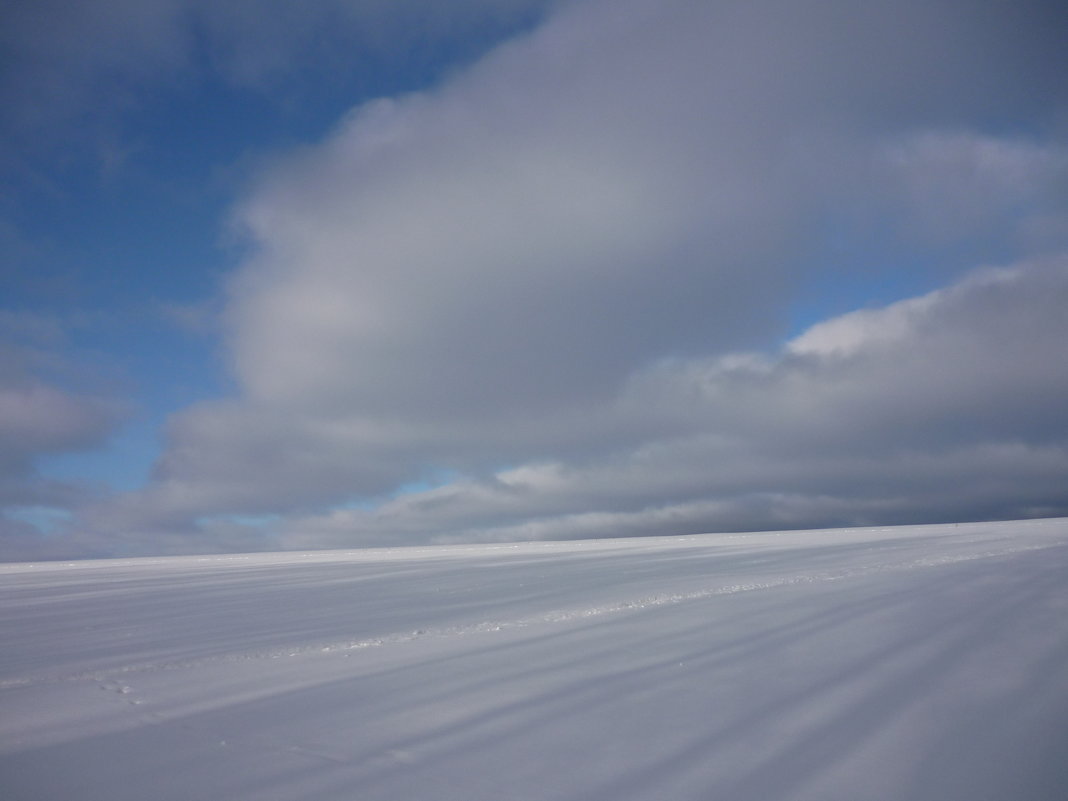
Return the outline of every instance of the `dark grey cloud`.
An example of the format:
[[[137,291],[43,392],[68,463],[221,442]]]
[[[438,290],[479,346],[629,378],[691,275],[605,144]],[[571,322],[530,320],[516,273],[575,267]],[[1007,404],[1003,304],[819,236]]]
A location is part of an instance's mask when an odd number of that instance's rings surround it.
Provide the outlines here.
[[[1060,362],[1068,326],[1068,257],[1004,269],[980,271],[945,289],[883,308],[854,313],[817,325],[783,347],[777,355],[734,354],[707,361],[672,360],[638,377],[629,390],[632,410],[674,419],[675,433],[587,463],[544,462],[500,471],[487,480],[465,480],[399,497],[374,510],[344,510],[294,520],[280,527],[283,543],[292,547],[411,538],[445,541],[605,536],[798,526],[854,525],[1067,514],[1063,488],[1068,477],[1068,424],[1063,403],[1068,394],[1068,371]]]
[[[113,396],[82,385],[78,371],[62,354],[65,337],[64,328],[55,320],[34,315],[0,311],[0,559],[17,558],[38,541],[39,529],[18,518],[18,513],[38,509],[61,515],[94,499],[96,487],[46,478],[38,471],[41,458],[92,449],[104,443],[125,417],[128,409]]]
[[[1061,509],[1051,489],[1064,479],[1063,256],[1068,242],[1064,113],[1068,54],[1056,42],[1066,23],[1045,4],[589,1],[562,5],[538,30],[500,46],[438,88],[356,107],[324,141],[281,159],[265,171],[233,216],[252,252],[229,285],[224,320],[237,394],[177,414],[152,486],[96,511],[99,526],[178,537],[200,519],[199,540],[245,542],[240,515],[282,514],[270,530],[288,546],[435,537],[544,537],[1040,512]],[[828,232],[843,227],[850,244],[835,257],[873,285],[904,270],[928,270],[935,294],[826,321],[779,349],[797,290],[827,278]],[[435,491],[399,494],[375,511],[327,508],[379,502],[405,484],[442,471],[463,476]],[[963,274],[984,262],[1018,264],[1005,272]]]
[[[75,373],[60,354],[58,347],[64,339],[63,329],[56,321],[34,315],[0,311],[0,461],[0,469],[16,472],[27,470],[36,455],[82,449],[95,446],[114,424],[119,411],[114,402],[101,397],[64,388],[61,382]]]

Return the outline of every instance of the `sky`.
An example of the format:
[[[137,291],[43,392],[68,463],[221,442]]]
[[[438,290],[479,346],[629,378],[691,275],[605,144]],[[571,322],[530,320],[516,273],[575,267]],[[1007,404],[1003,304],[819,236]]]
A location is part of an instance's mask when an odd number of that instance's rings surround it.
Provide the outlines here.
[[[312,0],[298,5],[274,0],[8,0],[0,16],[0,560],[550,539],[1068,516],[1068,72],[1068,17],[1056,2],[777,0]]]

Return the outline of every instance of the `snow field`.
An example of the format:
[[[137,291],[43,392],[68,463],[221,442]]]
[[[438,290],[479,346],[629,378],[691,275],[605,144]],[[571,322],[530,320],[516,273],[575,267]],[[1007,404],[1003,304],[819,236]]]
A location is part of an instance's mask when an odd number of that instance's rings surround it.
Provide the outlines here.
[[[675,799],[901,801],[1060,800],[1068,784],[1068,519],[1007,523],[574,542],[0,565],[0,795],[7,799],[392,799],[442,801]]]

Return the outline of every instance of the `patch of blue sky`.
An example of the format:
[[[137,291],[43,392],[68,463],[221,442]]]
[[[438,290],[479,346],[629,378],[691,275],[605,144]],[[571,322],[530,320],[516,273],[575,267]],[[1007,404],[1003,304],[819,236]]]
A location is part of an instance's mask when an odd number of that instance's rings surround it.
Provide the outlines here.
[[[407,496],[420,494],[444,487],[462,478],[462,474],[453,469],[431,467],[424,470],[420,477],[400,485],[384,496],[369,498],[365,497],[357,498],[352,498],[343,503],[334,506],[334,510],[354,510],[373,511],[387,501],[394,500]]]
[[[170,415],[199,401],[220,396],[228,390],[228,377],[216,358],[216,346],[210,338],[194,336],[147,314],[144,318],[132,317],[124,320],[106,317],[75,331],[71,338],[81,361],[105,362],[101,367],[114,386],[92,387],[128,406],[129,416],[101,446],[89,451],[78,451],[42,456],[38,462],[38,471],[46,478],[62,481],[90,480],[94,484],[105,484],[117,490],[137,489],[146,483],[163,444],[162,432]]]
[[[820,322],[861,309],[882,307],[907,298],[927,293],[944,284],[932,272],[917,269],[910,271],[881,270],[867,274],[842,270],[830,270],[797,290],[787,313],[786,341],[793,339]]]
[[[867,223],[843,215],[824,224],[813,252],[806,260],[802,273],[809,277],[796,287],[786,314],[784,340],[792,339],[819,322],[860,309],[881,307],[936,290],[964,272],[980,267],[1005,264],[1019,254],[1013,225],[992,226],[985,234],[959,238],[948,235],[939,240],[924,233],[902,234],[903,221],[890,219],[877,224]]]
[[[51,507],[39,506],[27,506],[4,509],[2,513],[6,518],[27,524],[33,527],[42,534],[49,534],[73,520],[73,515],[66,510]]]
[[[461,474],[455,470],[443,468],[425,468],[420,478],[400,485],[390,495],[390,499],[434,490],[455,482],[461,478]]]
[[[135,419],[125,425],[102,447],[87,451],[61,453],[40,458],[37,466],[41,475],[53,480],[68,482],[80,482],[88,480],[97,485],[105,485],[113,491],[132,491],[143,487],[149,480],[152,468],[160,453],[161,445],[159,432],[163,421],[145,415]]]

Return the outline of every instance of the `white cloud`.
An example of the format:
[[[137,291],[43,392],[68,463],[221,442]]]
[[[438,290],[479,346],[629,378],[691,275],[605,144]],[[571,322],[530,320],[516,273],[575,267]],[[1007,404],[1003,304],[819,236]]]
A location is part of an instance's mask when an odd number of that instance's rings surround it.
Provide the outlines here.
[[[1066,58],[1027,15],[1038,7],[975,10],[968,3],[706,3],[592,0],[561,6],[538,30],[500,47],[438,88],[355,108],[326,140],[282,159],[264,174],[234,216],[250,238],[251,255],[233,278],[224,315],[237,394],[176,415],[153,486],[97,513],[112,528],[177,531],[202,515],[283,513],[302,516],[271,527],[286,543],[414,536],[501,536],[607,530],[628,520],[660,529],[714,525],[950,513],[951,508],[1010,510],[1049,497],[1010,478],[1007,464],[1063,480],[1063,259],[965,279],[929,296],[829,321],[775,351],[795,289],[818,273],[825,218],[870,213],[891,253],[859,249],[856,269],[922,248],[880,215],[895,203],[910,224],[946,217],[955,236],[983,234],[989,253],[1018,252],[1021,221],[1064,216],[1064,198],[1055,190],[1065,150],[1052,133],[1000,138],[978,132],[982,121],[1000,112],[1039,123],[1066,91],[1020,92],[1024,79],[1057,75]],[[355,501],[374,502],[434,469],[471,476],[439,490],[396,497],[375,511],[317,512]],[[996,486],[984,496],[937,478],[941,469],[967,475],[971,463]]]

